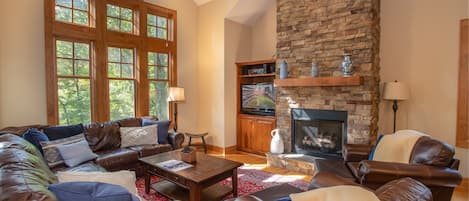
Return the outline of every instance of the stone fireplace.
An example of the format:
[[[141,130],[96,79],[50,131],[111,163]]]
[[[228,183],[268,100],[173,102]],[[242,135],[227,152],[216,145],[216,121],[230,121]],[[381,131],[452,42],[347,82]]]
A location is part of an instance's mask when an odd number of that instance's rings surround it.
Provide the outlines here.
[[[287,60],[289,74],[287,78],[300,78],[311,77],[311,62],[316,62],[319,67],[319,77],[326,77],[343,76],[340,67],[344,53],[350,53],[353,64],[353,76],[360,76],[363,81],[359,86],[328,86],[276,87],[276,108],[277,126],[284,142],[285,152],[290,153],[294,151],[306,151],[293,146],[295,141],[305,140],[305,144],[314,144],[313,140],[306,138],[293,140],[293,122],[295,108],[318,110],[343,111],[347,114],[344,123],[345,134],[341,140],[347,143],[368,143],[376,138],[378,117],[379,91],[379,38],[380,33],[379,20],[379,0],[278,0],[277,6],[277,68],[282,60]],[[326,147],[335,147],[330,144],[326,146],[328,139],[334,140],[336,148],[339,139],[328,135],[335,130],[328,127],[335,127],[331,122],[322,120],[299,126],[309,130],[306,135],[319,135],[324,146],[323,151],[327,152],[339,152]],[[314,129],[317,125],[322,126],[319,131]],[[280,72],[278,68],[276,72]]]
[[[291,109],[292,119],[292,128],[291,145],[293,153],[304,154],[323,158],[342,159],[342,149],[347,137],[347,112],[343,111],[324,110],[304,109]]]

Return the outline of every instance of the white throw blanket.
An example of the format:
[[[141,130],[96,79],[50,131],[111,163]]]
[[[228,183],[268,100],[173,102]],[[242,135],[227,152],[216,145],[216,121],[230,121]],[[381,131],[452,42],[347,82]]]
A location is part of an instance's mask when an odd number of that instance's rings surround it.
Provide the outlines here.
[[[317,189],[295,194],[291,194],[290,197],[292,201],[379,201],[376,195],[372,192],[361,187],[357,186],[353,186],[339,185],[341,186],[336,186]]]
[[[383,136],[376,147],[373,159],[375,161],[391,162],[402,163],[408,164],[409,163],[413,148],[418,139],[423,136],[427,136],[429,135],[413,130],[399,130],[395,134],[391,134]]]

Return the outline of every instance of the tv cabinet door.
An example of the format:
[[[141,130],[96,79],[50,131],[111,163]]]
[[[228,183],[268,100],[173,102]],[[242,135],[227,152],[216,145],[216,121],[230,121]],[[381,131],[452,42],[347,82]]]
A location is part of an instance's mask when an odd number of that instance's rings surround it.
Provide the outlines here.
[[[244,116],[239,118],[239,122],[240,128],[239,126],[240,132],[239,130],[240,138],[240,143],[239,148],[244,151],[251,152],[252,150],[251,136],[252,136],[254,118]]]
[[[251,141],[252,141],[252,147],[253,151],[259,153],[263,154],[269,152],[270,152],[271,132],[276,127],[274,119],[264,118],[257,118],[254,123],[253,128],[253,133]]]

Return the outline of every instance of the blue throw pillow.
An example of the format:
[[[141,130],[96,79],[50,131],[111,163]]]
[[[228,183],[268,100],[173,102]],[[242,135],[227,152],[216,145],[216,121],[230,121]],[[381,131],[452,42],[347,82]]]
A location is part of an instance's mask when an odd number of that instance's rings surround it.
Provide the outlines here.
[[[288,196],[286,197],[280,198],[275,201],[292,201],[290,197]]]
[[[378,144],[384,135],[382,134],[380,134],[377,139],[376,143],[372,148],[368,158],[368,160],[373,160],[375,151],[377,146],[378,146]]]
[[[158,143],[161,144],[168,144],[168,139],[167,141],[169,127],[171,122],[170,120],[162,120],[156,121],[148,119],[143,119],[142,122],[142,126],[157,125],[158,133]]]
[[[88,161],[95,159],[98,155],[92,152],[86,140],[81,140],[81,141],[69,144],[66,144],[57,146],[57,148],[61,156],[65,163],[68,167],[75,167],[75,166]]]
[[[64,182],[66,183],[53,184],[48,187],[49,190],[54,193],[59,201],[117,201],[139,201],[139,198],[132,194],[127,190],[123,187],[116,185],[98,182]]]
[[[50,140],[55,140],[70,137],[75,135],[82,134],[84,131],[83,126],[82,124],[78,124],[76,125],[62,126],[58,126],[48,127],[44,129],[44,133],[47,135]]]
[[[42,155],[44,155],[42,147],[40,143],[42,141],[49,141],[49,138],[44,133],[40,131],[36,128],[32,128],[28,130],[23,134],[23,138],[28,141],[32,144],[40,151]]]

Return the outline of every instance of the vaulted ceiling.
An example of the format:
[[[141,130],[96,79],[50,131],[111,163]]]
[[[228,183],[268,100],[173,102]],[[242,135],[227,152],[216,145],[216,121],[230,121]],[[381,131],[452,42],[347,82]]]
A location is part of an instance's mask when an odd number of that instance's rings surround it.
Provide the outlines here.
[[[198,6],[202,5],[211,1],[214,1],[212,0],[193,0]]]

